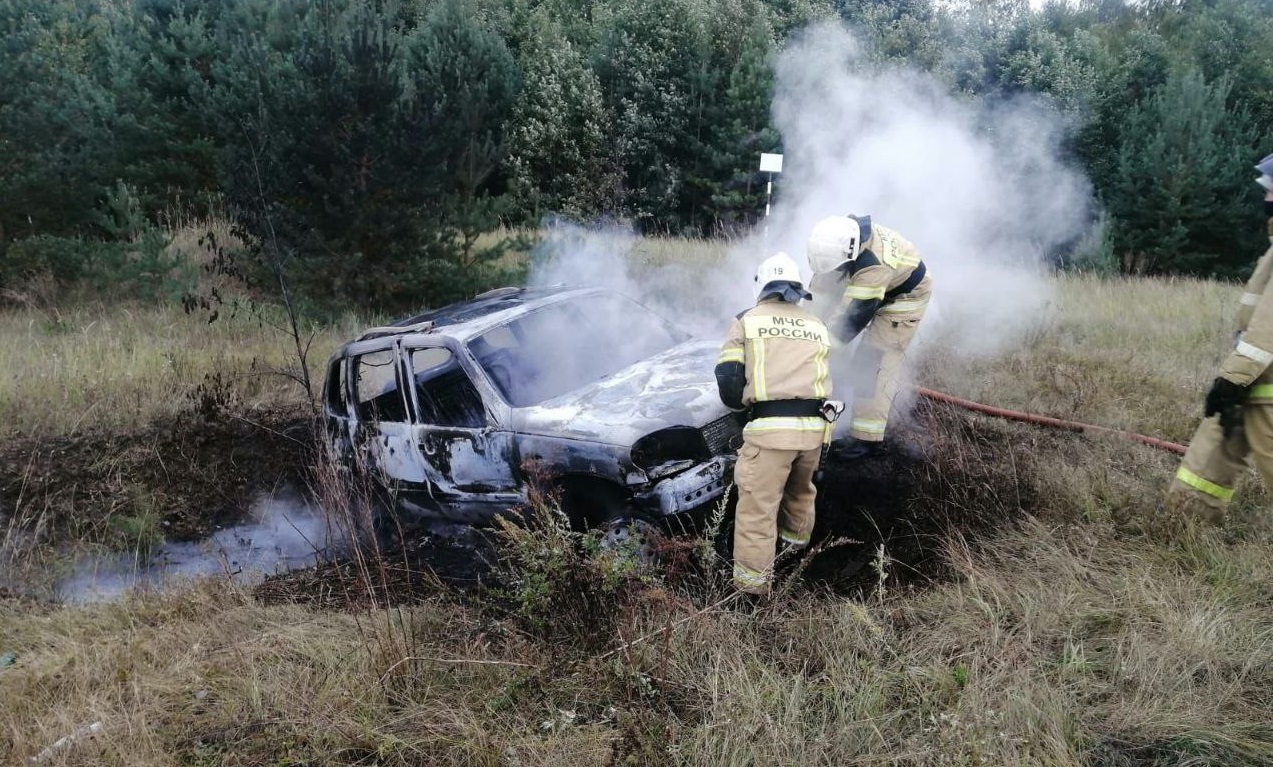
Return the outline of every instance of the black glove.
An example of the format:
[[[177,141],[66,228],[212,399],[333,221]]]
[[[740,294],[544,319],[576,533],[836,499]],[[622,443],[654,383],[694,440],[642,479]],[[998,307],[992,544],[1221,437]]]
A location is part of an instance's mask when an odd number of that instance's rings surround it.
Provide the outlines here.
[[[838,323],[832,325],[832,331],[843,346],[849,344],[871,322],[882,303],[882,299],[855,299],[851,304],[849,310]]]
[[[1241,424],[1241,407],[1246,397],[1247,389],[1222,377],[1217,377],[1205,398],[1204,417],[1210,417],[1218,413],[1220,417],[1220,426],[1225,437],[1230,436],[1235,428]]]

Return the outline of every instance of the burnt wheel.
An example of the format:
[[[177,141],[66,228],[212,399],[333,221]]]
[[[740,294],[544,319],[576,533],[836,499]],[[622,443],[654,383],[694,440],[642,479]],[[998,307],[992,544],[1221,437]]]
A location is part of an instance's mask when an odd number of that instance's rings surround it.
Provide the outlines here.
[[[657,523],[641,515],[625,516],[621,515],[606,522],[601,528],[601,535],[598,542],[601,551],[629,557],[639,565],[651,565],[657,561],[657,539],[661,532]]]

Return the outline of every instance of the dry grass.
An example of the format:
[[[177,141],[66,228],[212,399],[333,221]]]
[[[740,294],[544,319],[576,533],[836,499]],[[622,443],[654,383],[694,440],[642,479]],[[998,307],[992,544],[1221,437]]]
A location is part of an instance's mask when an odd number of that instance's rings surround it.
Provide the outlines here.
[[[1151,535],[1150,514],[1176,459],[1143,446],[1045,431],[986,418],[948,413],[932,420],[927,493],[916,501],[962,519],[1016,517],[1020,524],[978,538],[954,535],[944,544],[946,573],[940,581],[896,588],[885,549],[877,590],[857,599],[814,592],[789,581],[776,601],[754,613],[734,611],[713,581],[641,582],[588,631],[536,633],[494,596],[459,604],[443,593],[423,604],[400,608],[264,606],[233,584],[211,581],[116,603],[69,607],[0,600],[0,654],[14,652],[16,664],[0,670],[0,761],[22,764],[68,733],[100,720],[100,731],[51,753],[48,764],[210,765],[323,764],[447,765],[878,764],[903,765],[1269,765],[1273,759],[1273,529],[1254,481],[1246,481],[1231,525],[1223,532],[1190,530],[1169,541]],[[964,360],[932,350],[923,368],[924,385],[994,403],[1186,440],[1227,334],[1236,285],[1059,277],[1055,305],[1022,346],[996,359]],[[109,389],[152,402],[175,381],[157,352],[139,353],[135,376],[167,381]],[[68,429],[51,409],[25,428]],[[518,544],[526,562],[545,540],[526,533]],[[93,316],[115,335],[130,325],[105,313]],[[560,615],[607,608],[565,602]],[[238,329],[240,346],[258,348],[249,328]]]
[[[730,241],[714,240],[688,240],[665,238],[647,238],[638,242],[631,253],[631,259],[636,265],[653,269],[670,264],[692,264],[704,269],[710,269],[719,264],[727,258],[733,245]]]
[[[956,331],[927,342],[920,377],[925,386],[998,406],[1095,423],[1186,442],[1197,422],[1201,399],[1230,343],[1241,285],[1188,279],[1103,278],[1084,274],[1064,274],[1053,278],[1053,301],[1023,319],[1016,332],[1020,341],[1016,348],[990,360],[965,354]]]
[[[246,310],[232,315],[225,311],[211,324],[204,313],[186,314],[179,306],[123,307],[96,305],[51,313],[31,307],[0,311],[0,423],[5,433],[49,436],[70,435],[89,426],[113,430],[134,428],[188,407],[203,387],[221,387],[248,411],[300,400],[298,385],[280,373],[296,370],[296,356],[289,337],[277,327],[282,318],[273,308],[265,316]],[[310,356],[311,372],[321,384],[321,366],[329,353],[361,324],[353,318],[341,326],[317,329]]]
[[[233,587],[209,583],[182,591],[78,609],[1,609],[0,643],[17,649],[19,664],[0,675],[10,759],[21,760],[87,723],[102,721],[102,732],[58,756],[65,764],[725,764],[1246,764],[1267,764],[1273,749],[1266,713],[1273,676],[1268,553],[1199,539],[1170,553],[1111,538],[1089,539],[1034,522],[986,547],[950,543],[956,580],[923,593],[864,603],[802,594],[750,616],[716,608],[701,613],[651,587],[645,600],[625,610],[613,642],[676,628],[622,651],[569,654],[483,617],[483,610],[436,601],[410,608],[351,614],[259,605]]]

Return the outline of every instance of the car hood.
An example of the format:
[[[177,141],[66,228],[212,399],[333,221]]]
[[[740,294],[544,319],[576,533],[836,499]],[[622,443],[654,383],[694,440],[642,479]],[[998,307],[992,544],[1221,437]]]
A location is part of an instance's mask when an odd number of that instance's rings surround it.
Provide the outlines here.
[[[704,341],[688,341],[632,365],[595,383],[530,407],[517,409],[514,413],[514,430],[524,433],[629,446],[642,436],[663,428],[680,425],[700,427],[729,413],[719,398],[714,376],[714,369],[720,346]]]

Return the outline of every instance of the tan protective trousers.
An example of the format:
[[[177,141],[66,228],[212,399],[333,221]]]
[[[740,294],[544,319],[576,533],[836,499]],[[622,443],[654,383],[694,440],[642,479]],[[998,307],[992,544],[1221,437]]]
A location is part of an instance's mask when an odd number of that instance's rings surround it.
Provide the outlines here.
[[[1243,427],[1224,439],[1217,415],[1204,419],[1195,432],[1180,466],[1167,491],[1166,504],[1169,509],[1219,525],[1223,522],[1239,474],[1253,461],[1267,487],[1273,488],[1273,403],[1267,404],[1248,404],[1243,407]]]
[[[931,280],[926,276],[915,289],[883,305],[878,311],[866,330],[860,346],[854,356],[854,384],[850,436],[863,441],[882,441],[893,402],[899,387],[905,355],[927,307],[931,293]]]
[[[763,448],[747,441],[745,436],[734,471],[734,480],[739,492],[735,518],[733,579],[737,589],[750,593],[763,594],[769,593],[778,537],[794,547],[802,547],[808,544],[814,526],[816,490],[812,478],[819,465],[821,449],[798,450]]]

